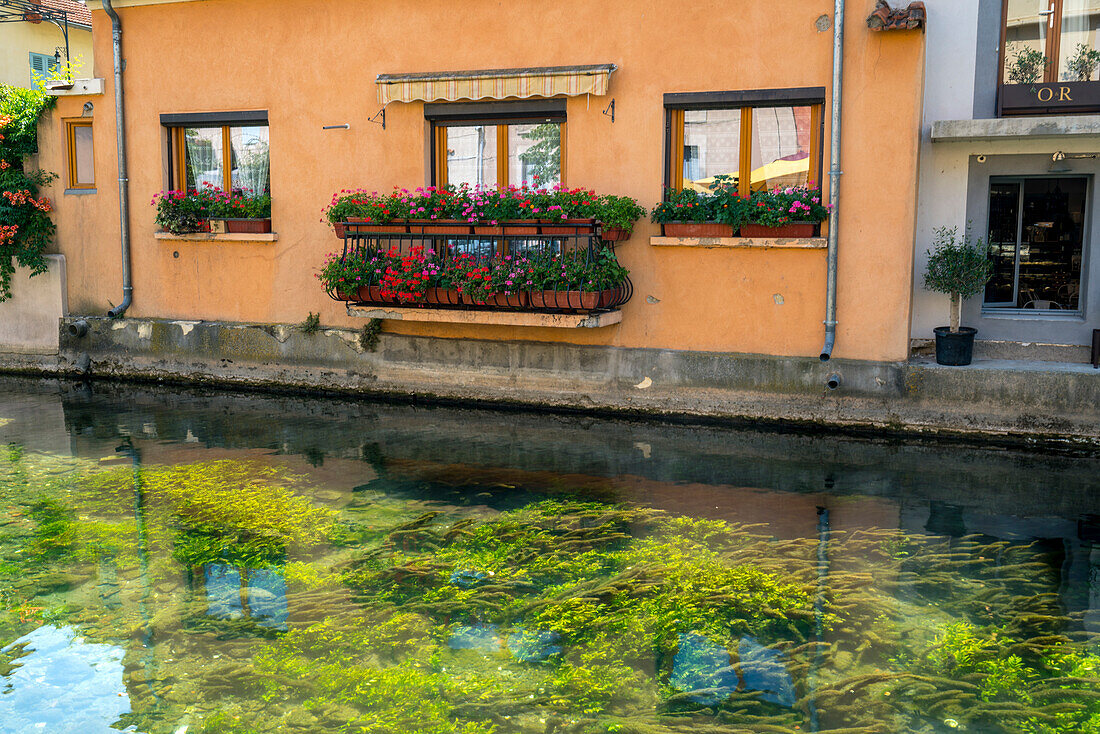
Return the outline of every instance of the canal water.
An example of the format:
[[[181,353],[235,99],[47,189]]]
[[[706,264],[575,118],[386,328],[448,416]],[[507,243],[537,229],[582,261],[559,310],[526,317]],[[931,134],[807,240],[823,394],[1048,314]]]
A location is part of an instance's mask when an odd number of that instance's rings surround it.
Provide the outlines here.
[[[147,733],[363,732],[368,734],[797,733],[870,734],[958,732],[1100,733],[1100,456],[607,420],[582,417],[0,377],[0,732]]]

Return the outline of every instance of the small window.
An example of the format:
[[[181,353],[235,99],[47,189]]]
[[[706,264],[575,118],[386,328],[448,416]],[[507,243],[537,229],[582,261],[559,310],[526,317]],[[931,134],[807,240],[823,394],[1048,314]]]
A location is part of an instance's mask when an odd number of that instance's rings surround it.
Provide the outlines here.
[[[712,190],[719,175],[736,180],[741,195],[748,196],[752,191],[767,190],[782,186],[820,184],[823,90],[799,89],[687,94],[670,94],[665,97],[667,121],[666,186],[676,190],[690,188],[703,192]]]
[[[241,113],[219,113],[207,115],[162,115],[162,123],[169,128],[169,181],[171,187],[180,190],[193,190],[210,187],[228,191],[257,195],[270,193],[269,141],[266,111]]]
[[[77,120],[70,120],[65,122],[66,127],[68,170],[68,188],[73,189],[95,189],[92,120],[85,118]]]
[[[31,52],[29,53],[30,73],[30,77],[32,85],[43,83],[57,67],[58,63],[55,55],[49,55]]]
[[[530,103],[467,104],[433,105],[427,111],[433,123],[434,167],[434,183],[438,185],[462,185],[492,187],[521,186],[550,187],[564,182],[565,120],[564,106],[554,101],[543,110]]]

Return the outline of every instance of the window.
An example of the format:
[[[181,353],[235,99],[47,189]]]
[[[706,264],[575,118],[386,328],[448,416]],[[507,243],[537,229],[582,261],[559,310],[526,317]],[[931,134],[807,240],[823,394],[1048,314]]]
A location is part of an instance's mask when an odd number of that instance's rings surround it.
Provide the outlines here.
[[[169,185],[173,188],[183,190],[211,187],[229,191],[257,194],[270,193],[268,128],[266,111],[258,112],[220,113],[205,115],[162,115],[162,124],[168,128],[169,148]]]
[[[1088,179],[1084,177],[1037,177],[1033,178],[994,178],[990,184],[988,240],[995,273],[985,288],[984,309],[1032,309],[1042,311],[1081,311],[1081,277],[1087,225]]]
[[[57,59],[54,54],[49,55],[29,52],[30,73],[30,77],[32,85],[44,81],[56,68],[58,64]]]
[[[700,191],[713,190],[717,176],[728,176],[737,182],[741,195],[782,186],[820,182],[821,160],[823,88],[808,89],[678,94],[665,94],[666,120],[666,186],[674,189],[693,188]]]
[[[438,185],[448,184],[493,187],[518,186],[547,187],[564,182],[565,156],[565,106],[559,99],[544,102],[445,104],[426,105],[426,114],[433,124],[433,182]]]
[[[1090,59],[1090,52],[1097,49],[1097,32],[1100,27],[1100,0],[1005,0],[1004,8],[1002,84],[1019,84],[1100,81],[1100,65]]]
[[[95,189],[93,146],[93,138],[92,119],[82,118],[75,120],[65,120],[67,147],[68,173],[68,189]]]

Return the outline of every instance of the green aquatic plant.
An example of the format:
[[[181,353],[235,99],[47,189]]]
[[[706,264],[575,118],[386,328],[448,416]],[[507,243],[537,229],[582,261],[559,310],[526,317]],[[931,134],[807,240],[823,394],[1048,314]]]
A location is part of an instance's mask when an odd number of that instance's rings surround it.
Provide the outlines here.
[[[337,726],[342,730],[376,734],[407,732],[411,734],[489,734],[494,728],[489,722],[463,721],[455,716],[455,706],[482,687],[475,682],[471,684],[442,672],[438,660],[438,645],[430,638],[430,625],[427,619],[415,614],[397,614],[388,618],[379,617],[342,623],[326,620],[291,632],[256,655],[255,666],[265,687],[266,700],[290,700],[310,713],[318,731]]]

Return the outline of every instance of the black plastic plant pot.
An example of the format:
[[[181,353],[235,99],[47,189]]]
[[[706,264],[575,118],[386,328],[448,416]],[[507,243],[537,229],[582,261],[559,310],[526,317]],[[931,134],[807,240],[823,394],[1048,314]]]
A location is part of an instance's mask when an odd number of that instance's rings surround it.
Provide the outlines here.
[[[952,333],[948,326],[934,328],[936,339],[936,360],[939,365],[962,366],[971,364],[974,340],[977,330],[970,327],[961,327],[958,332]]]

